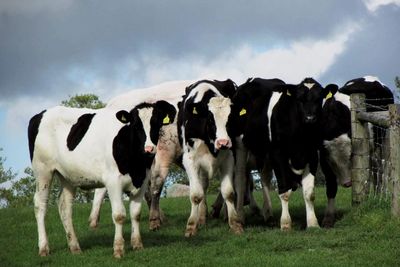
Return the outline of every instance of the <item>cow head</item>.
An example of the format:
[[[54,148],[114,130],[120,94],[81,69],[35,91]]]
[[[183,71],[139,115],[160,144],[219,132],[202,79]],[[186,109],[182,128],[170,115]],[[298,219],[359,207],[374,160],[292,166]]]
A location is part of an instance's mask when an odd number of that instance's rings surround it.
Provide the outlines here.
[[[123,123],[129,124],[132,133],[138,140],[143,150],[144,153],[152,154],[156,154],[156,145],[158,141],[160,130],[163,125],[167,125],[173,123],[176,114],[176,110],[174,106],[165,101],[160,101],[151,104],[147,103],[143,103],[136,106],[129,112],[122,110],[116,113],[117,119]]]
[[[301,118],[303,123],[308,124],[315,124],[321,112],[323,99],[329,94],[332,85],[329,85],[324,89],[318,82],[311,78],[305,78],[300,84],[296,85],[285,85],[284,87],[286,90],[286,95],[292,98],[296,101]]]
[[[184,98],[183,102],[180,106],[182,117],[181,125],[185,128],[184,131],[185,139],[188,143],[192,138],[197,138],[204,141],[212,151],[231,148],[232,142],[228,134],[227,125],[229,116],[231,112],[231,107],[232,103],[230,98],[226,97],[219,91],[220,87],[233,82],[229,80],[224,82],[212,81],[205,81],[198,82],[187,88],[187,94]]]

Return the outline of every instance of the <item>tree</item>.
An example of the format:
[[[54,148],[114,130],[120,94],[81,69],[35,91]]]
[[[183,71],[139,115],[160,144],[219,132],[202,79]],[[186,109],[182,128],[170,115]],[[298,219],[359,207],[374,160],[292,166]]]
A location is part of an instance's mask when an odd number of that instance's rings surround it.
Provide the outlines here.
[[[79,94],[76,95],[71,97],[67,100],[63,100],[60,104],[67,107],[82,108],[86,108],[97,109],[105,107],[105,103],[103,103],[100,99],[99,101],[99,97],[93,94],[84,94],[78,95]]]
[[[0,207],[3,207],[8,206],[13,197],[12,191],[11,191],[9,187],[8,189],[6,183],[12,183],[16,176],[16,174],[10,169],[12,168],[6,169],[5,169],[4,165],[6,158],[0,155],[0,186],[1,184],[0,193]],[[0,152],[4,149],[0,148]]]

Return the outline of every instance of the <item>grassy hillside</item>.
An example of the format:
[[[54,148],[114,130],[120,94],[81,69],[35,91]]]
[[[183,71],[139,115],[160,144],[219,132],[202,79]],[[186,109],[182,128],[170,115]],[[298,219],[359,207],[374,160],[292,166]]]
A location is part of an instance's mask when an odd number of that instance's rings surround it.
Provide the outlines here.
[[[265,226],[260,216],[253,216],[247,220],[244,235],[234,236],[228,229],[227,223],[220,220],[209,220],[206,226],[201,229],[195,237],[188,239],[184,238],[184,230],[190,207],[189,198],[161,199],[161,206],[169,218],[159,232],[148,231],[147,207],[143,204],[141,226],[142,237],[145,249],[141,251],[132,251],[129,244],[130,236],[130,222],[126,223],[124,233],[126,244],[125,257],[116,261],[112,256],[112,250],[114,227],[111,219],[109,202],[104,204],[99,229],[89,230],[87,220],[90,209],[90,205],[74,205],[74,223],[83,253],[79,255],[71,255],[68,249],[63,228],[56,207],[50,207],[46,220],[51,252],[50,257],[42,258],[38,256],[36,223],[32,207],[0,210],[1,233],[0,238],[0,266],[110,266],[114,265],[119,266],[400,266],[400,221],[391,219],[388,204],[384,201],[376,201],[372,200],[358,208],[351,208],[350,190],[340,189],[337,203],[339,208],[339,219],[334,229],[321,229],[305,230],[305,209],[300,190],[294,193],[290,205],[294,228],[291,232],[281,232],[277,226],[272,228]],[[325,202],[324,188],[318,188],[316,198],[316,208],[318,219],[322,220]],[[280,215],[280,206],[277,195],[273,191],[272,196],[275,216],[277,223]],[[216,196],[209,196],[209,204],[214,200]],[[261,195],[257,192],[257,198],[260,204]]]

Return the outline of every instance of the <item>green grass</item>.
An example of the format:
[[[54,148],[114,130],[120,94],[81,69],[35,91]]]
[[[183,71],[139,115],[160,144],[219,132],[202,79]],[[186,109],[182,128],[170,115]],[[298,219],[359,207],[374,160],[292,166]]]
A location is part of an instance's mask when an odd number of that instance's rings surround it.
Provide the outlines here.
[[[222,220],[209,219],[206,226],[201,228],[196,236],[189,239],[184,238],[185,224],[190,211],[189,198],[161,199],[161,206],[169,219],[158,232],[148,231],[148,208],[143,204],[141,224],[141,232],[145,249],[141,251],[133,251],[129,245],[130,235],[130,222],[125,223],[124,234],[126,242],[124,259],[117,260],[112,257],[112,250],[114,227],[111,219],[109,202],[104,204],[99,227],[95,230],[89,230],[87,220],[90,209],[90,205],[78,204],[74,205],[74,223],[83,253],[79,255],[73,255],[69,252],[63,228],[56,207],[50,207],[46,219],[51,255],[44,258],[38,256],[36,223],[32,207],[0,209],[0,266],[173,266],[400,266],[400,220],[391,218],[389,204],[385,201],[371,199],[359,207],[351,208],[351,190],[340,189],[337,202],[339,219],[333,229],[317,229],[305,230],[305,210],[300,189],[291,196],[290,208],[294,229],[289,232],[281,232],[277,226],[271,228],[264,225],[261,216],[248,217],[244,235],[236,236],[229,231],[227,223]],[[322,221],[325,204],[324,188],[318,188],[316,196],[316,208],[318,220]],[[280,215],[280,204],[276,193],[272,192],[276,226]],[[212,203],[216,196],[210,196],[207,202]],[[258,191],[256,197],[260,204],[261,195]]]

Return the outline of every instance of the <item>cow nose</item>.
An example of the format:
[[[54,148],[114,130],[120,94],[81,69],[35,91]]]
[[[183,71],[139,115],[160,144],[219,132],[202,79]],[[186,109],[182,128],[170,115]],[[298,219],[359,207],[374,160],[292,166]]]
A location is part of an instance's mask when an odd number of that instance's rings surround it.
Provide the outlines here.
[[[306,116],[305,121],[307,123],[312,123],[316,121],[316,116],[312,115],[308,115],[310,116]]]
[[[144,151],[145,149],[145,153],[153,153],[154,149],[154,146],[145,146]]]
[[[231,147],[229,145],[229,140],[227,139],[220,139],[216,141],[217,145],[217,149],[222,149]]]

